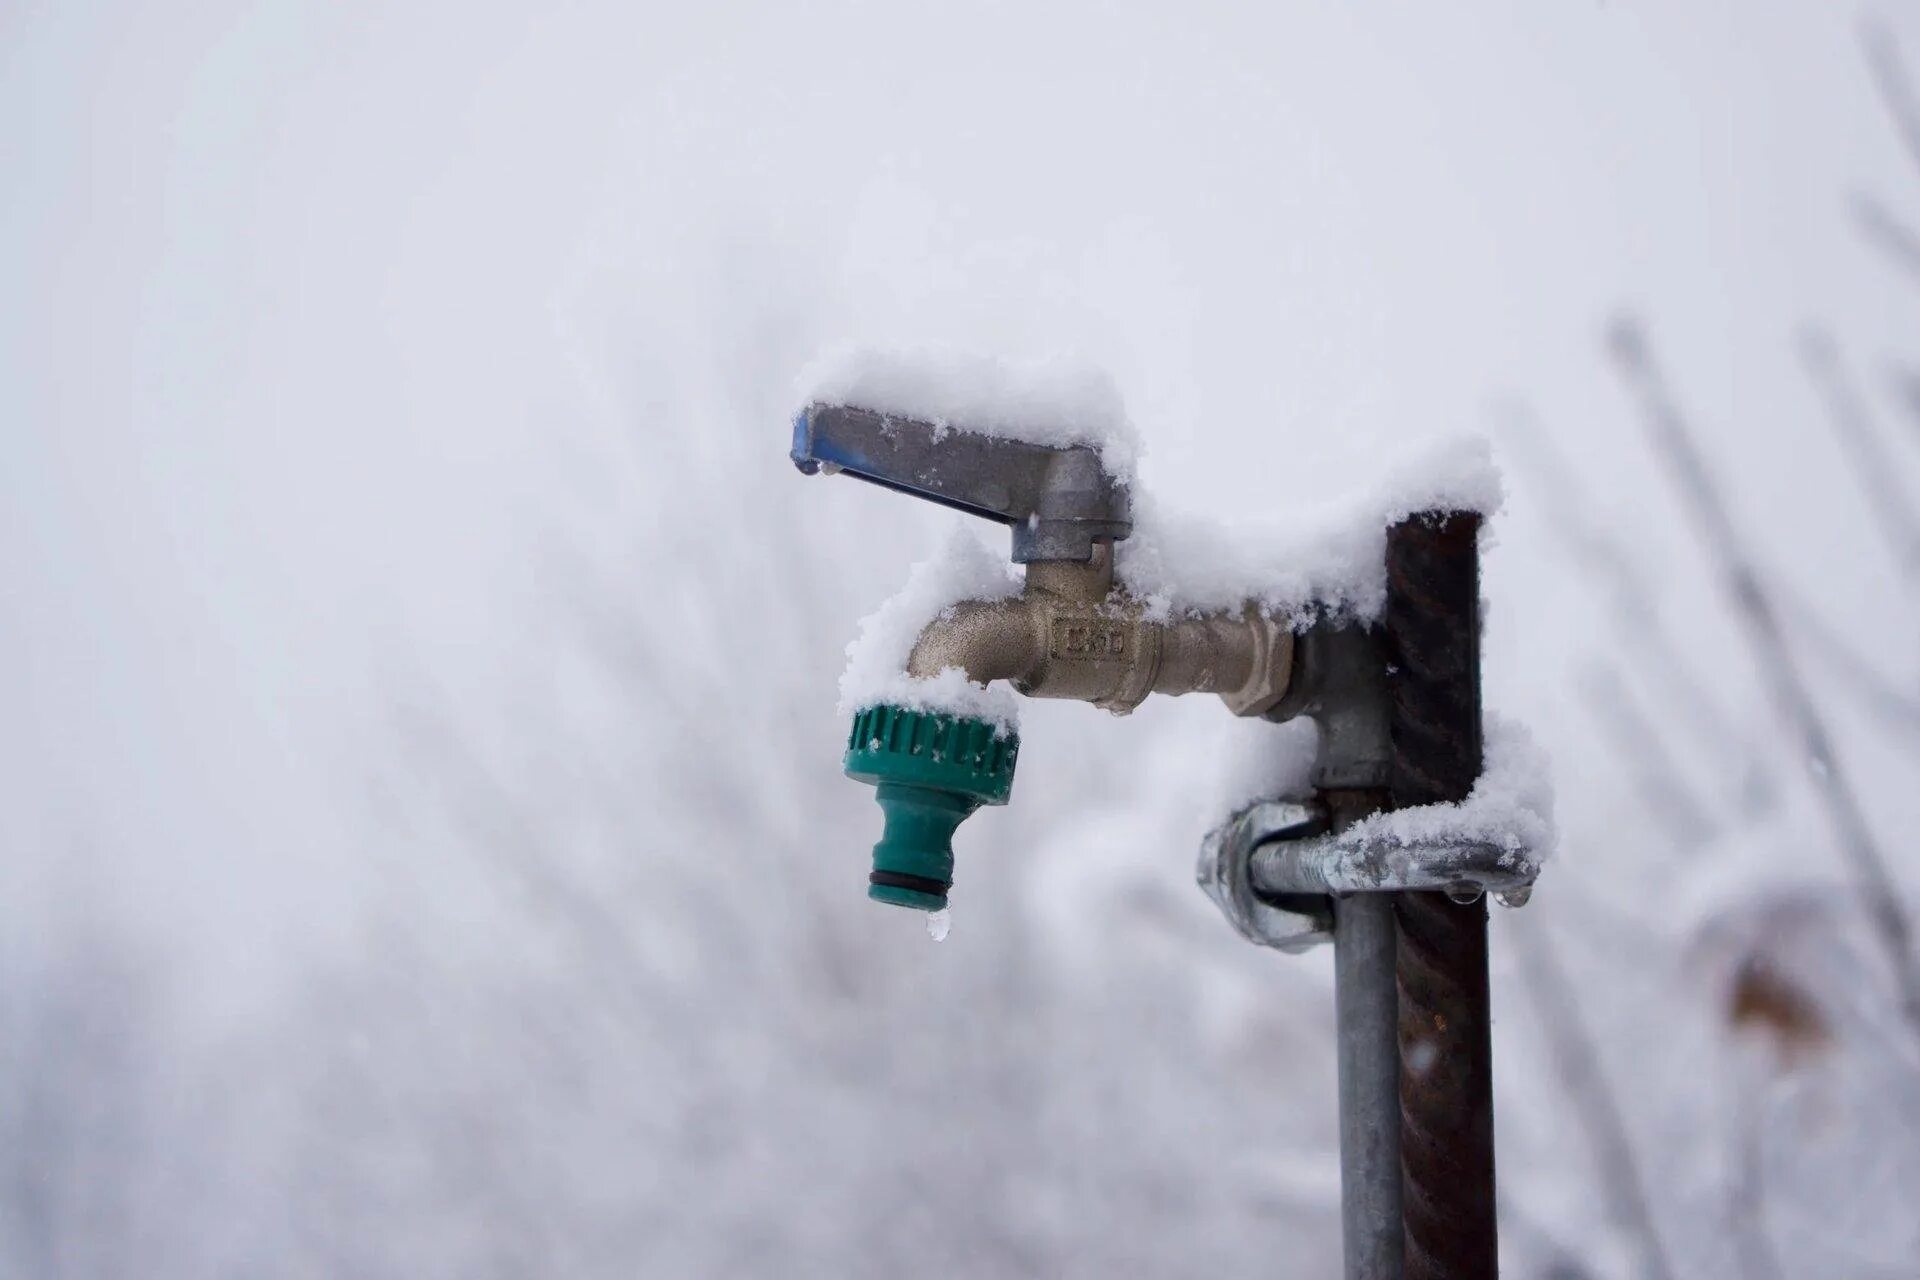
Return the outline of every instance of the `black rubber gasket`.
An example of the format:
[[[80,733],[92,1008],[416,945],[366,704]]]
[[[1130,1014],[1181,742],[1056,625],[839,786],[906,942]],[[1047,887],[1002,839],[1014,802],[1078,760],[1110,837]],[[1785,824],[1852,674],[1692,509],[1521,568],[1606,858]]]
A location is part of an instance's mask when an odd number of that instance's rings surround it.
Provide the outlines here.
[[[869,883],[874,886],[899,888],[928,894],[938,897],[945,897],[951,886],[951,882],[904,873],[877,870],[870,872]]]

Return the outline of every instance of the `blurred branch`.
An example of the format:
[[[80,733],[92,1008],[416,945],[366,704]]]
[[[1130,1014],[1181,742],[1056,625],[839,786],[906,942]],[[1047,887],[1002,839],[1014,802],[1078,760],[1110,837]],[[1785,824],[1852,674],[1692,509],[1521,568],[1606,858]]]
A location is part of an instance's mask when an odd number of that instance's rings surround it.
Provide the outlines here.
[[[1639,671],[1658,682],[1662,698],[1717,759],[1742,762],[1741,788],[1748,803],[1762,807],[1771,796],[1774,781],[1763,758],[1712,695],[1685,650],[1668,634],[1656,595],[1640,565],[1592,512],[1587,491],[1537,418],[1522,406],[1511,406],[1507,414],[1512,428],[1503,434],[1503,445],[1547,496],[1540,506],[1549,526],[1574,562],[1605,583],[1607,596],[1618,625],[1631,637]]]
[[[1910,426],[1920,433],[1920,368],[1903,366],[1894,368],[1891,378],[1896,399],[1911,421]]]
[[[1790,591],[1783,589],[1775,591],[1792,632],[1817,656],[1821,664],[1853,689],[1859,703],[1886,727],[1920,744],[1920,698],[1896,686],[1892,681],[1878,672],[1815,608]]]
[[[1754,1280],[1787,1280],[1766,1222],[1766,1188],[1764,1174],[1764,1124],[1755,1089],[1736,1081],[1732,1090],[1734,1117],[1732,1180],[1728,1189],[1728,1213],[1730,1234],[1740,1259],[1741,1274]]]
[[[1691,849],[1711,838],[1719,824],[1686,784],[1681,770],[1666,749],[1664,738],[1634,704],[1616,663],[1595,661],[1585,664],[1578,681],[1580,694],[1604,732],[1613,739],[1616,758],[1627,763],[1649,813],[1666,827],[1676,848]]]
[[[1915,1034],[1920,1034],[1920,968],[1913,953],[1911,924],[1884,852],[1861,807],[1825,719],[1813,699],[1786,641],[1776,608],[1751,555],[1734,528],[1718,488],[1675,402],[1638,321],[1623,316],[1611,327],[1610,348],[1617,367],[1639,399],[1643,418],[1659,460],[1665,465],[1722,578],[1769,691],[1810,771],[1835,841],[1852,868],[1867,917],[1876,932],[1897,983],[1901,1009]]]
[[[1891,119],[1900,142],[1916,169],[1920,171],[1920,107],[1891,29],[1884,21],[1870,20],[1861,25],[1861,38],[1871,78]],[[1874,197],[1860,192],[1852,200],[1855,221],[1865,239],[1910,275],[1920,280],[1920,234]]]
[[[156,1105],[165,1095],[155,1076],[172,1046],[162,1042],[158,983],[149,958],[94,919],[76,916],[66,922],[43,969],[7,969],[0,1014],[6,1034],[0,1045],[0,1257],[10,1273],[49,1277],[134,1274],[138,1208],[145,1193],[141,1155],[155,1140]]]
[[[595,980],[587,986],[609,985],[636,1011],[656,1016],[664,993],[646,980],[647,963],[626,923],[615,913],[607,896],[578,884],[554,856],[553,842],[505,791],[462,734],[417,703],[397,703],[394,709],[395,722],[418,767],[420,778],[432,778],[448,790],[446,812],[466,837],[461,846],[482,855],[519,893],[523,901],[558,925],[561,933],[578,948]]]
[[[1622,1111],[1599,1066],[1598,1047],[1578,1019],[1579,997],[1558,963],[1547,931],[1518,923],[1508,934],[1523,957],[1517,968],[1530,1005],[1543,1030],[1553,1065],[1595,1158],[1609,1214],[1618,1230],[1633,1240],[1640,1262],[1639,1273],[1648,1280],[1669,1280],[1673,1273],[1655,1226],[1646,1187],[1633,1152]]]
[[[1920,172],[1920,100],[1915,94],[1891,27],[1882,20],[1870,19],[1861,24],[1861,38],[1872,79],[1887,109],[1908,157]]]
[[[1538,1270],[1525,1273],[1543,1280],[1597,1280],[1595,1274],[1575,1252],[1550,1231],[1511,1193],[1503,1188],[1498,1194],[1498,1212],[1504,1236],[1528,1239],[1544,1259]]]
[[[1817,325],[1804,326],[1798,342],[1803,363],[1827,405],[1834,431],[1889,545],[1890,550],[1911,588],[1920,572],[1920,521],[1909,498],[1897,489],[1892,477],[1897,468],[1877,437],[1865,405],[1843,367],[1837,347],[1830,334]]]
[[[1894,264],[1920,281],[1920,234],[1902,221],[1874,197],[1857,193],[1852,200],[1854,218],[1858,228],[1869,244],[1881,251]]]

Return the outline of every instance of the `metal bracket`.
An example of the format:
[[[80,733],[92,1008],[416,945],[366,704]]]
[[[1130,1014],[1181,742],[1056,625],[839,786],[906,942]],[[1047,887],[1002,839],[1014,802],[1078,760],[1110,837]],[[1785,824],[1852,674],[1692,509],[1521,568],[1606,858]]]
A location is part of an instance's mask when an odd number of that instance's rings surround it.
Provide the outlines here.
[[[1466,902],[1492,891],[1508,906],[1524,906],[1540,868],[1535,854],[1444,830],[1414,841],[1392,838],[1361,825],[1329,835],[1326,811],[1314,803],[1268,801],[1250,805],[1203,838],[1197,872],[1198,883],[1242,936],[1260,945],[1297,953],[1333,939],[1331,897],[1362,893],[1441,891]]]
[[[1323,617],[1296,637],[1295,673],[1283,698],[1264,714],[1277,722],[1305,716],[1314,720],[1319,728],[1319,745],[1311,784],[1320,791],[1387,787],[1390,775],[1391,746],[1388,731],[1389,702],[1386,683],[1386,663],[1373,630],[1357,625]]]
[[[1270,843],[1310,839],[1327,830],[1328,818],[1324,809],[1314,804],[1267,801],[1248,806],[1203,839],[1196,874],[1199,885],[1243,937],[1252,942],[1296,954],[1333,939],[1332,901],[1324,894],[1271,895],[1258,890],[1251,877],[1255,850]]]
[[[1256,892],[1269,895],[1320,893],[1340,895],[1377,892],[1444,891],[1462,901],[1472,901],[1487,892],[1499,893],[1509,906],[1524,904],[1540,866],[1531,851],[1510,849],[1489,841],[1446,832],[1408,841],[1373,832],[1364,823],[1340,833],[1301,840],[1278,839],[1253,848],[1246,873]]]

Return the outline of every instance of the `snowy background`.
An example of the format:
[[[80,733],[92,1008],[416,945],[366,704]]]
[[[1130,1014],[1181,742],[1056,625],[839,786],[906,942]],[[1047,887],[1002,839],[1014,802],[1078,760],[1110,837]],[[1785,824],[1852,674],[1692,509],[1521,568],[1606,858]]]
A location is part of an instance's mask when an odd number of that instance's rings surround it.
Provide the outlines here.
[[[938,344],[1023,359],[1067,352],[1111,371],[1146,444],[1142,481],[1163,503],[1227,520],[1315,506],[1443,435],[1490,434],[1511,491],[1486,568],[1488,699],[1552,751],[1564,845],[1531,906],[1493,918],[1504,1258],[1515,1277],[1912,1275],[1920,1241],[1920,1053],[1819,788],[1842,770],[1909,905],[1920,902],[1920,659],[1912,495],[1920,477],[1920,128],[1905,136],[1872,67],[1920,69],[1920,10],[1801,0],[1175,5],[16,4],[0,15],[0,1274],[25,1277],[1030,1276],[1333,1275],[1338,1242],[1329,958],[1265,955],[1237,941],[1190,881],[1197,837],[1292,730],[1233,722],[1212,699],[1161,700],[1120,721],[1082,705],[1028,705],[1016,800],[963,828],[952,938],[862,896],[878,808],[839,772],[835,683],[856,624],[963,518],[849,482],[801,481],[785,458],[795,376],[832,346]],[[1788,733],[1729,591],[1607,332],[1633,316],[1704,455],[1837,747],[1824,765]]]

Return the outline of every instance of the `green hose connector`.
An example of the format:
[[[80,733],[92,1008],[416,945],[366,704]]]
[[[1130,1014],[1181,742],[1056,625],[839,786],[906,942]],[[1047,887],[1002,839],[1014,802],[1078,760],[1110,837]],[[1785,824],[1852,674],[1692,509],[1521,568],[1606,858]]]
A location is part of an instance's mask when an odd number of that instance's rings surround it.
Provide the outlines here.
[[[886,819],[882,839],[874,848],[868,896],[877,901],[931,912],[945,908],[953,870],[952,836],[958,825],[981,805],[1004,805],[1009,797],[1018,748],[1018,735],[1000,732],[985,721],[880,704],[855,714],[843,765],[846,775],[873,785]]]

